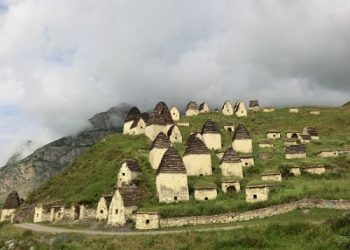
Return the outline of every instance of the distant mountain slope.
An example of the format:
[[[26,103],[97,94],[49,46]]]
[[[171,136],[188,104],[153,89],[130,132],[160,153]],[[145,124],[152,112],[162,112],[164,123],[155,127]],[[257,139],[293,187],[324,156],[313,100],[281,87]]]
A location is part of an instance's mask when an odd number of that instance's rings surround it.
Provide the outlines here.
[[[343,107],[350,107],[350,101],[344,104],[343,103]]]
[[[67,136],[50,143],[38,149],[33,153],[22,160],[16,161],[11,160],[7,165],[0,169],[0,203],[2,203],[10,191],[14,190],[18,191],[21,197],[25,197],[30,191],[65,167],[70,164],[79,156],[100,140],[107,135],[120,130],[121,122],[125,114],[130,108],[127,104],[123,104],[112,108],[105,112],[99,113],[95,115],[89,120],[91,124],[91,128],[84,131],[75,136]]]

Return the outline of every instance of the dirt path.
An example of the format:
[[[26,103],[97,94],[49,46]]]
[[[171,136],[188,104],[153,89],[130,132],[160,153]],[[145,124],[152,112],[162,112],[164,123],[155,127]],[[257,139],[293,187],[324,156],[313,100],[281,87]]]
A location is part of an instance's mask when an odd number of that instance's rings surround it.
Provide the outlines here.
[[[239,229],[245,227],[240,225],[232,226],[224,226],[220,227],[202,228],[195,229],[193,228],[189,229],[167,230],[142,231],[122,232],[110,232],[90,230],[78,229],[61,228],[44,225],[39,224],[27,223],[17,224],[13,226],[23,229],[32,230],[32,231],[48,233],[73,233],[93,235],[118,235],[122,236],[135,235],[158,235],[169,234],[189,232],[198,232],[219,231],[223,231],[235,229]]]

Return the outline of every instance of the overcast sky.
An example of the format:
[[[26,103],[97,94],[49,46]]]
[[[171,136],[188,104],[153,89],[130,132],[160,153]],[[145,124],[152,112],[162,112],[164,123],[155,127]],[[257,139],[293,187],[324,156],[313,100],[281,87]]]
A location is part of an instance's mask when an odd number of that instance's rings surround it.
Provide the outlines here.
[[[323,1],[319,0],[267,1],[245,0],[210,1],[172,0],[108,0],[0,0],[0,166],[4,163],[17,145],[28,139],[32,139],[40,145],[67,134],[73,133],[86,124],[86,120],[92,115],[122,102],[138,106],[144,109],[153,107],[160,99],[170,104],[185,104],[190,100],[207,101],[214,106],[219,106],[227,99],[234,101],[258,98],[261,105],[300,105],[307,104],[340,105],[350,99],[350,0]]]

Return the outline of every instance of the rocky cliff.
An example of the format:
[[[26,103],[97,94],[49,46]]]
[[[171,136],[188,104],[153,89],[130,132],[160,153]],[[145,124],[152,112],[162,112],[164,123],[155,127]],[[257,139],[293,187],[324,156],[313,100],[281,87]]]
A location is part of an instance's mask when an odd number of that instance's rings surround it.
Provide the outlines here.
[[[74,136],[67,136],[50,143],[36,150],[30,155],[19,161],[9,161],[6,166],[0,169],[0,204],[3,203],[9,192],[16,190],[20,195],[20,197],[25,197],[27,194],[41,183],[47,180],[59,171],[73,162],[76,158],[87,150],[97,142],[107,135],[121,130],[122,120],[130,107],[126,104],[122,104],[112,108],[105,112],[99,113],[95,115],[89,120],[91,127],[81,132]]]

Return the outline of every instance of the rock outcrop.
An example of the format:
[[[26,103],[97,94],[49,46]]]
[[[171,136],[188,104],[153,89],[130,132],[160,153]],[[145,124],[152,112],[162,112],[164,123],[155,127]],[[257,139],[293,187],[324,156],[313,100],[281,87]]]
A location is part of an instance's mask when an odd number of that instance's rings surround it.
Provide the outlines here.
[[[81,132],[74,136],[67,136],[50,143],[36,150],[30,155],[19,161],[10,161],[7,165],[0,169],[0,204],[3,203],[9,192],[16,189],[21,197],[25,197],[32,190],[71,163],[79,156],[107,135],[121,130],[122,121],[130,107],[126,103],[112,108],[105,112],[99,113],[95,115],[89,120],[91,127]]]

